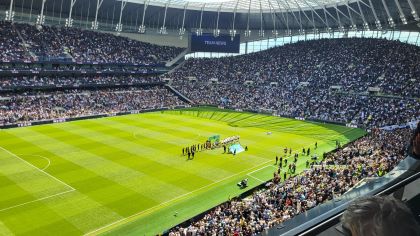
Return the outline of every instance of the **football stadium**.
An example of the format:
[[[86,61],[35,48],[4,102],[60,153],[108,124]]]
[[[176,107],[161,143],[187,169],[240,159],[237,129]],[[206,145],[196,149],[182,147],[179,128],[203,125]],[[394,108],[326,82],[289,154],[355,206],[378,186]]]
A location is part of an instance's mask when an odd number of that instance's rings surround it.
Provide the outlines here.
[[[306,235],[332,236],[337,235],[367,236],[372,235],[420,235],[420,17],[420,0],[156,0],[0,0],[0,235],[87,235],[249,236]]]

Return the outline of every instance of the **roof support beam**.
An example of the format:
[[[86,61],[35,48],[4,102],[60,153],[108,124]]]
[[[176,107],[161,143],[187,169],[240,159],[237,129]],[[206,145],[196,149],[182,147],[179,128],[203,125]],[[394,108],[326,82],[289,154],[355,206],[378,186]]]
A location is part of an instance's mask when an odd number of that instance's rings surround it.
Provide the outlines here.
[[[260,28],[259,35],[260,37],[264,37],[263,21],[263,16],[262,5],[261,0],[260,1]]]
[[[237,9],[239,1],[237,1],[235,6],[234,11],[232,26],[232,30],[230,32],[231,39],[233,40],[234,36],[236,35],[235,24]]]
[[[416,21],[420,21],[420,19],[416,11],[416,9],[413,4],[412,1],[413,0],[407,0],[409,4],[411,11],[411,13],[413,17],[415,20]]]
[[[95,19],[92,23],[92,25],[91,29],[93,30],[97,30],[99,25],[97,20],[98,16],[98,13],[101,6],[103,2],[103,0],[97,0],[97,2],[95,14]]]
[[[374,14],[376,28],[379,30],[382,30],[382,28],[380,20],[379,20],[377,15],[376,10],[373,5],[371,0],[369,0],[369,4],[371,8],[372,12],[373,16]]]
[[[115,31],[119,32],[117,33],[119,34],[122,30],[122,24],[121,22],[122,18],[122,14],[125,7],[127,3],[127,0],[122,0],[121,3],[120,14],[119,18],[119,22],[116,26]]]
[[[10,0],[10,4],[9,9],[10,10],[6,11],[6,19],[4,20],[9,21],[13,21],[14,15],[13,7],[14,1],[15,0]]]
[[[403,24],[407,24],[407,20],[402,9],[398,0],[394,0],[399,12],[400,16],[400,18]]]
[[[283,19],[285,23],[286,30],[285,31],[285,35],[287,36],[291,35],[291,31],[289,30],[288,17],[288,8],[283,6],[286,10],[286,17],[284,16],[284,12],[282,11],[280,11]],[[279,10],[280,8],[281,10],[282,6],[280,6],[280,4],[279,0],[276,0]]]
[[[336,10],[337,17],[339,25],[339,30],[340,32],[344,32],[345,30],[344,26],[342,25],[339,12],[340,12],[344,15],[337,7],[338,6],[334,6],[334,7]]]
[[[299,19],[300,19],[299,21],[297,17],[294,12],[294,11],[291,10],[290,6],[287,1],[288,0],[284,0],[284,1],[287,6],[287,10],[288,8],[289,12],[291,12],[294,18],[299,25],[300,29],[301,31],[302,29],[302,25],[300,12],[299,15]]]
[[[200,20],[199,27],[196,31],[196,34],[200,36],[201,36],[203,32],[202,27],[202,23],[203,13],[205,6],[205,2],[201,8]]]
[[[303,0],[307,6],[311,9],[312,13],[312,17],[314,18],[313,16],[314,13],[327,27],[328,29],[328,24],[324,20],[316,11],[311,5],[310,6],[306,0]],[[313,22],[314,20],[313,18]]]
[[[218,9],[217,13],[216,28],[213,33],[215,37],[218,37],[220,33],[219,27],[217,26],[219,26],[220,12],[223,4],[222,2]]]
[[[180,29],[179,30],[180,39],[182,39],[182,38],[185,33],[185,22],[186,10],[188,5],[188,1],[184,6],[183,15],[182,25]]]
[[[250,11],[251,9],[251,4],[252,0],[250,0],[249,3],[248,11],[247,20],[247,28],[244,34],[246,36],[244,37],[249,37],[251,33],[251,31],[249,29]]]
[[[40,15],[37,16],[36,25],[43,25],[45,22],[44,9],[46,0],[42,0],[41,10]]]
[[[369,24],[367,22],[361,7],[359,1],[357,3],[359,10],[360,11],[363,22],[363,24],[364,30],[369,31],[370,31]]]
[[[348,14],[350,18],[351,24],[350,29],[356,31],[357,31],[357,27],[353,20],[353,18],[351,14],[349,5],[347,4],[345,4],[347,7]]]
[[[159,31],[160,34],[167,34],[166,25],[165,27],[166,23],[167,10],[171,0],[169,0],[165,5],[164,17],[162,26]]]
[[[73,8],[77,0],[71,0],[70,8],[69,13],[69,15],[68,19],[66,19],[65,27],[72,27],[73,24],[72,13]]]
[[[138,31],[140,31],[138,32],[143,34],[144,32],[145,34],[146,28],[144,24],[146,11],[149,4],[149,1],[151,0],[144,0],[144,5],[142,19],[142,24],[140,26]]]
[[[388,20],[387,18],[390,27],[393,28],[395,27],[395,24],[393,19],[390,13],[387,5],[386,4],[385,0],[382,0],[382,3],[384,7],[387,14]]]

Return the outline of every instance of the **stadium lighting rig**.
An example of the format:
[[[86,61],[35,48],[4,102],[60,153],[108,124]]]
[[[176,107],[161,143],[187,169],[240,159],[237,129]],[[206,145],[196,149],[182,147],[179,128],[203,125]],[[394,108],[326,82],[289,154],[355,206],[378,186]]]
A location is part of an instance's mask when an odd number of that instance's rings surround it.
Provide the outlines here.
[[[145,25],[140,25],[138,31],[139,33],[144,34],[146,30],[146,29]]]
[[[214,29],[213,31],[213,35],[216,37],[218,37],[220,34],[220,30],[218,29]]]
[[[73,25],[73,19],[71,18],[67,18],[65,21],[65,27],[72,27]]]
[[[5,12],[6,16],[5,20],[8,21],[13,21],[15,14],[15,12],[13,11],[7,11]]]
[[[99,22],[95,21],[97,22],[93,21],[92,20],[92,24],[91,29],[93,30],[97,30],[99,25]]]
[[[122,27],[124,26],[120,23],[118,23],[115,28],[115,31],[119,33],[122,32]]]
[[[380,21],[378,20],[376,21],[375,22],[376,27],[378,30],[382,30],[382,26]]]
[[[413,17],[415,20],[416,21],[420,21],[420,19],[416,11],[414,10],[412,10],[411,13]]]
[[[339,32],[344,33],[345,31],[345,27],[341,25],[341,26],[338,27],[339,31]]]
[[[364,30],[366,31],[370,31],[370,28],[368,23],[366,22],[364,23],[363,24]]]
[[[259,30],[259,35],[260,37],[264,37],[265,33],[264,30]]]
[[[391,28],[394,28],[395,27],[395,23],[393,19],[390,17],[388,18],[388,22]]]
[[[291,30],[287,29],[289,30],[285,30],[285,35],[287,36],[291,36]]]
[[[36,25],[43,25],[45,22],[45,16],[43,15],[39,15],[37,16]]]
[[[230,30],[229,29],[229,33],[231,37],[232,42],[236,34],[236,30],[232,30],[234,29]]]
[[[299,29],[299,31],[298,31],[300,35],[304,35],[305,33],[305,29]]]
[[[272,36],[275,38],[277,38],[279,34],[277,30],[273,30],[272,32]]]
[[[350,25],[349,30],[354,31],[358,31],[358,29],[356,25],[355,24],[351,24],[353,25]]]
[[[159,34],[166,35],[167,33],[168,35],[167,30],[165,26],[162,26],[159,30]]]
[[[251,33],[251,30],[245,30],[244,34],[246,38],[247,37],[250,37]]]
[[[203,29],[202,28],[198,28],[197,30],[196,28],[196,34],[197,36],[201,36],[203,33]]]

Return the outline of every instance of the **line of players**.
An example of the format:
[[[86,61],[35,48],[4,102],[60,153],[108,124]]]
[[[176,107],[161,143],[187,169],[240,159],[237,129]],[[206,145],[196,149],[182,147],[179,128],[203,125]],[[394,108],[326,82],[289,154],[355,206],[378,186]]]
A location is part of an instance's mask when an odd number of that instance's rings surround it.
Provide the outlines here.
[[[288,163],[288,159],[286,157],[289,152],[289,156],[293,155],[292,154],[292,148],[289,148],[285,147],[284,150],[284,156],[285,154],[284,162],[284,166],[283,163],[283,158],[281,155],[280,158],[276,155],[275,162],[276,160],[275,165],[279,165],[277,172],[278,173],[274,173],[274,178],[279,177],[281,170],[282,167],[286,167]],[[287,177],[288,172],[289,176],[296,173],[296,165],[299,155],[300,154],[296,152],[293,156],[294,157],[293,162],[294,163],[289,163],[287,172],[285,170],[283,176],[285,180]],[[302,155],[310,156],[311,150],[309,146],[307,149],[303,148],[302,151]],[[306,167],[308,168],[310,164],[308,159],[306,162]],[[318,145],[316,141],[315,145],[315,149],[317,149]]]
[[[187,155],[188,156],[188,160],[193,159],[194,159],[195,153],[199,151],[203,151],[209,149],[211,149],[211,142],[209,141],[204,142],[206,143],[200,144],[194,144],[188,147],[182,148],[182,154],[183,156]]]

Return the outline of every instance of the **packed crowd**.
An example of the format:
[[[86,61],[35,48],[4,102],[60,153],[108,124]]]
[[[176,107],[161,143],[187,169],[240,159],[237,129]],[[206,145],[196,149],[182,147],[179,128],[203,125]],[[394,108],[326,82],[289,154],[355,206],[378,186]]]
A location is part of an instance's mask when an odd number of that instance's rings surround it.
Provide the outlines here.
[[[274,113],[283,116],[335,122],[365,126],[370,128],[398,124],[403,124],[420,117],[420,104],[417,99],[405,98],[393,98],[355,94],[339,93],[335,93],[328,90],[315,90],[309,87],[302,87],[292,88],[286,85],[276,86],[247,86],[240,84],[212,84],[204,82],[195,82],[179,83],[174,84],[179,91],[194,101],[199,104],[217,105],[228,108],[239,109],[256,110]]]
[[[253,81],[255,85],[268,85],[272,82],[276,82],[284,88],[283,86],[295,88],[302,82],[308,83],[308,87],[315,89],[328,89],[332,86],[341,86],[343,91],[364,92],[370,87],[379,87],[383,93],[396,95],[420,97],[420,88],[419,84],[420,72],[420,47],[395,41],[367,38],[350,38],[346,39],[324,39],[299,42],[259,52],[234,57],[190,59],[183,66],[173,73],[173,79],[180,80],[188,76],[196,77],[198,81],[207,82],[211,79],[218,79],[219,82],[231,84],[243,83],[248,80]]]
[[[141,64],[158,64],[172,59],[182,52],[182,48],[155,45],[134,40],[106,33],[102,33],[74,28],[69,28],[44,26],[40,27],[27,24],[13,23],[0,21],[0,49],[6,51],[0,57],[0,61],[22,61],[27,58],[35,62],[37,57],[58,57],[69,58],[78,63],[118,63]],[[26,56],[33,52],[36,57]]]
[[[411,133],[409,129],[400,129],[392,132],[375,130],[369,135],[334,153],[326,155],[325,159],[315,163],[306,170],[296,176],[281,181],[278,174],[274,172],[274,178],[265,189],[257,191],[251,196],[244,199],[237,199],[231,200],[217,207],[198,219],[192,220],[192,223],[185,227],[178,226],[170,230],[169,235],[174,236],[201,235],[256,235],[270,228],[310,209],[345,193],[352,188],[365,177],[380,177],[394,168],[404,156],[405,146],[410,137]],[[335,168],[326,164],[336,164]]]
[[[17,88],[48,87],[58,87],[67,86],[78,87],[84,85],[128,85],[144,83],[148,83],[161,82],[162,80],[158,77],[152,77],[124,76],[83,76],[79,77],[71,76],[67,77],[61,76],[26,76],[22,77],[8,77],[0,78],[0,91],[3,90]]]
[[[258,109],[268,110],[284,116],[299,117],[374,127],[404,123],[420,116],[420,103],[415,99],[420,99],[420,48],[399,42],[379,39],[324,39],[297,43],[241,56],[212,59],[190,59],[171,75],[175,87],[198,104],[209,104],[239,109]],[[382,95],[392,95],[393,98],[369,96],[368,91],[369,87],[378,87]],[[190,77],[195,77],[197,81],[190,81]],[[216,83],[212,82],[216,78]]]
[[[17,33],[13,28],[12,24],[10,22],[0,21],[0,61],[30,61],[31,59],[24,47]]]
[[[20,94],[14,94],[6,95],[0,99],[0,125],[30,122],[35,121],[66,118],[102,114],[109,114],[127,111],[137,111],[147,109],[156,109],[165,107],[169,108],[185,104],[180,99],[166,88],[161,86],[147,86],[149,87],[138,88],[134,87],[121,89],[81,90],[71,90],[51,92],[28,92]]]

